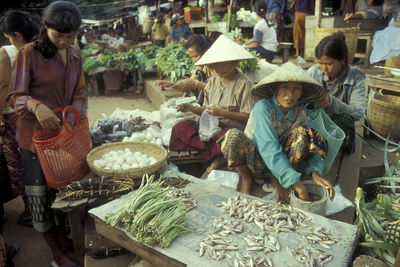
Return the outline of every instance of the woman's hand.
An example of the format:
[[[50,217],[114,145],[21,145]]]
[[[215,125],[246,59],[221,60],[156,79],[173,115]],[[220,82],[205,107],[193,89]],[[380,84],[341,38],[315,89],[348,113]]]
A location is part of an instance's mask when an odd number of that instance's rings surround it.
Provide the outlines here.
[[[313,180],[315,184],[328,190],[329,196],[329,197],[332,201],[335,195],[335,192],[333,187],[331,183],[326,179],[320,176],[319,175],[317,172],[313,172],[312,177]]]
[[[54,112],[45,105],[43,104],[37,104],[34,112],[36,117],[42,128],[51,130],[55,131],[60,129],[60,125],[58,117],[56,116]]]
[[[293,185],[293,187],[297,194],[297,197],[302,200],[306,201],[310,201],[310,198],[307,190],[303,183],[299,180],[296,184]]]
[[[223,116],[225,109],[218,105],[215,105],[215,104],[211,106],[207,106],[206,108],[206,112],[210,114],[210,115],[223,117]]]
[[[192,110],[192,105],[186,104],[181,104],[183,105],[178,105],[176,109],[178,110],[176,111],[187,112],[192,111],[191,108]]]
[[[275,177],[271,177],[271,184],[273,188],[277,191],[278,195],[278,201],[284,204],[285,204],[289,203],[290,199],[289,196],[289,192],[285,189],[283,188],[279,182]]]
[[[196,85],[196,81],[198,80],[188,78],[178,81],[174,87],[176,89],[182,92],[188,92],[192,91],[195,87]]]
[[[155,85],[162,88],[163,90],[166,87],[172,87],[176,85],[174,82],[159,80],[158,79],[155,83]]]
[[[328,107],[330,104],[329,95],[327,95],[326,98],[318,103],[319,106],[325,108],[323,107]]]

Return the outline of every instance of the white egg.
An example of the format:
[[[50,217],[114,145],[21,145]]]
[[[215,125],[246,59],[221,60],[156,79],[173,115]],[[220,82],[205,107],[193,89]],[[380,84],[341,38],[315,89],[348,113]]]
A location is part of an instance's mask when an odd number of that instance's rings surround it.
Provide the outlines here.
[[[128,142],[129,141],[129,137],[125,136],[122,140],[122,142]]]
[[[122,170],[126,170],[130,168],[130,165],[126,163],[125,163],[121,166]]]
[[[136,163],[132,163],[131,166],[131,168],[138,168],[138,164]]]
[[[159,138],[157,138],[156,143],[157,145],[162,146],[163,146],[163,143],[161,139]]]
[[[113,156],[118,155],[118,152],[116,151],[111,151],[108,153],[106,153]]]
[[[142,154],[139,152],[137,150],[134,154],[135,157],[137,158],[141,156]]]
[[[105,169],[112,169],[113,167],[113,163],[112,162],[108,162],[105,167]]]
[[[138,135],[138,141],[142,141],[145,140],[146,136],[144,135],[146,134],[140,133]]]
[[[124,150],[125,154],[127,154],[131,153],[131,150],[129,148],[125,148]]]
[[[114,164],[112,167],[113,170],[121,170],[121,166],[117,164]]]
[[[156,163],[158,161],[154,158],[151,158],[149,164],[152,165]]]
[[[121,165],[125,162],[124,161],[121,157],[120,157],[116,158],[116,159],[114,163],[115,164]]]
[[[103,166],[104,168],[107,162],[105,160],[101,159],[97,160],[97,162],[98,166],[102,168]]]
[[[146,137],[147,140],[149,141],[153,139],[153,135],[149,132],[147,132]]]

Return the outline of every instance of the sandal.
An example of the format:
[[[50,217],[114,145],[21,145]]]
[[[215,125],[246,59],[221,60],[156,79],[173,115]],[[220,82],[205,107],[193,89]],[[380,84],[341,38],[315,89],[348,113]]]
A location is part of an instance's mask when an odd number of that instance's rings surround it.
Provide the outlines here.
[[[19,224],[24,226],[33,228],[33,224],[32,219],[22,219],[22,217],[19,217],[18,221],[16,222]]]
[[[8,243],[10,244],[6,244],[7,254],[7,258],[12,258],[17,254],[19,250],[19,246],[17,244],[13,243]]]
[[[79,262],[74,261],[74,265],[68,265],[62,266],[58,265],[58,264],[54,259],[51,263],[51,267],[79,267],[81,266],[77,263]]]

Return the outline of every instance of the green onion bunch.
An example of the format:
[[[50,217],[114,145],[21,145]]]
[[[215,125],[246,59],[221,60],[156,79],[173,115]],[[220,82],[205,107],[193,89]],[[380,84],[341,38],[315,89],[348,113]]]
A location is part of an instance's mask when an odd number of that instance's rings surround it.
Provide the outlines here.
[[[119,226],[124,228],[141,242],[150,246],[157,245],[161,247],[168,247],[173,240],[180,235],[195,231],[187,227],[189,220],[186,215],[188,211],[179,198],[175,198],[170,195],[171,187],[162,188],[162,182],[154,182],[154,176],[149,177],[145,175],[139,188],[126,203],[115,212],[106,216],[106,220],[112,227]]]

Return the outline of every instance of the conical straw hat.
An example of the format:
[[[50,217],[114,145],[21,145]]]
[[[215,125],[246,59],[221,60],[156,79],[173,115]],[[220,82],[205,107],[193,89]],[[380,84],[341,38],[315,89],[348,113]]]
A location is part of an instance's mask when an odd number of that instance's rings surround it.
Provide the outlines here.
[[[228,38],[222,35],[219,36],[219,37],[207,51],[203,55],[196,63],[195,65],[204,65],[222,62],[236,61],[240,60],[251,59],[255,57],[248,52],[245,48],[234,42]]]
[[[315,80],[310,76],[300,67],[291,62],[287,62],[278,69],[266,77],[257,84],[253,86],[252,91],[255,96],[261,98],[270,98],[273,96],[273,92],[277,87],[278,83],[283,82],[300,82],[302,85],[302,95],[298,102],[307,103],[317,103],[325,99],[327,95],[327,90]]]

